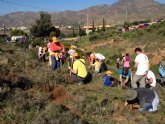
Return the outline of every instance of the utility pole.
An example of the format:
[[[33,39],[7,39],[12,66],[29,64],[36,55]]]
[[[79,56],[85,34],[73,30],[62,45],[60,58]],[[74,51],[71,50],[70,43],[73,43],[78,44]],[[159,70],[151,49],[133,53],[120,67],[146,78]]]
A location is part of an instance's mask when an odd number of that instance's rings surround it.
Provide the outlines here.
[[[88,12],[87,15],[87,29],[86,30],[87,36],[89,31],[88,27],[89,23],[88,25],[89,18],[88,17]]]
[[[3,24],[4,32],[5,35],[6,33],[5,28],[5,24]]]
[[[126,20],[124,21],[128,21],[128,8],[126,4],[125,17],[126,15]]]

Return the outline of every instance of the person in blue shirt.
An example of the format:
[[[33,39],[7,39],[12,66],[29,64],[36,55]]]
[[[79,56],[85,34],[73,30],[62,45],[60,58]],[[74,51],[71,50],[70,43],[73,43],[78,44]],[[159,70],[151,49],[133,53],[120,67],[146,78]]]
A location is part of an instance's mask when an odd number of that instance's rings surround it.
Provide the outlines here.
[[[109,70],[107,70],[104,77],[104,86],[107,86],[108,87],[113,85],[113,83],[111,79],[112,72]]]
[[[125,88],[127,83],[127,85],[129,85],[131,74],[129,68],[123,67],[125,68],[120,68],[119,71],[119,80],[122,88]]]

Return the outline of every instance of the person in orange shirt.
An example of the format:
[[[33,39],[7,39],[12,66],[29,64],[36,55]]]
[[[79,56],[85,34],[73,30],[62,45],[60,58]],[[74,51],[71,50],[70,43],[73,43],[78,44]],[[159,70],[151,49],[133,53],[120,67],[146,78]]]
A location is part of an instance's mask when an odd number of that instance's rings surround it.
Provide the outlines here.
[[[60,60],[59,55],[60,57],[60,52],[64,52],[65,50],[65,48],[63,44],[59,42],[58,41],[56,37],[52,37],[53,42],[50,44],[49,49],[50,47],[50,52],[52,64],[52,69],[54,72],[57,68],[59,71],[60,67]]]

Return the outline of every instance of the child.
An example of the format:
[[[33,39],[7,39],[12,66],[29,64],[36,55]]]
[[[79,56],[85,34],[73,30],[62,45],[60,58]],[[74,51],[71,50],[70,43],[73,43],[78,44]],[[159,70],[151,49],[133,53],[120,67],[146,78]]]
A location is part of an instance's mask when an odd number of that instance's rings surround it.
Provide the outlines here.
[[[108,86],[113,86],[113,81],[112,83],[111,78],[112,72],[109,70],[107,70],[105,74],[106,74],[104,77],[104,86],[110,87]]]
[[[100,72],[101,65],[101,61],[100,63],[99,59],[96,59],[94,64],[92,64],[90,65],[95,67],[95,72],[98,73]]]
[[[123,59],[123,67],[130,68],[130,58],[128,53],[126,53],[125,57]]]

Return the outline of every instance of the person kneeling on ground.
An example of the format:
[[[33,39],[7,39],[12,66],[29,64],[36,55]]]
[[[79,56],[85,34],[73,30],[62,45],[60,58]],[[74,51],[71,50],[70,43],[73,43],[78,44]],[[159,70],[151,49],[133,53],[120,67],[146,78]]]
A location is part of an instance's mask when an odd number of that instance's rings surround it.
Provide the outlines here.
[[[70,70],[71,74],[71,78],[74,82],[78,82],[80,86],[82,83],[83,85],[83,82],[85,78],[87,75],[87,69],[86,68],[84,59],[80,59],[80,55],[79,57],[78,53],[74,53],[73,57],[74,59],[73,66],[73,70],[69,65],[68,69]]]
[[[104,80],[104,86],[110,87],[108,86],[114,86],[114,84],[111,78],[112,72],[109,70],[108,69],[105,73]]]
[[[153,89],[156,85],[156,78],[153,72],[149,70],[146,72],[146,88],[148,88]]]
[[[131,74],[129,68],[123,67],[125,68],[121,68],[119,71],[119,76],[120,74],[119,79],[120,83],[122,88],[125,88],[127,83],[128,87],[130,84],[130,78]]]
[[[101,66],[101,62],[97,59],[96,59],[94,64],[92,64],[90,65],[95,67],[95,73],[99,73],[100,71]]]
[[[132,107],[138,108],[138,111],[141,112],[156,112],[157,110],[157,109],[159,102],[159,98],[156,92],[153,90],[145,88],[136,88],[132,90],[127,90],[126,94],[126,98],[127,102],[126,100],[125,105],[132,104],[133,104]],[[136,104],[134,103],[138,103],[138,105]]]

